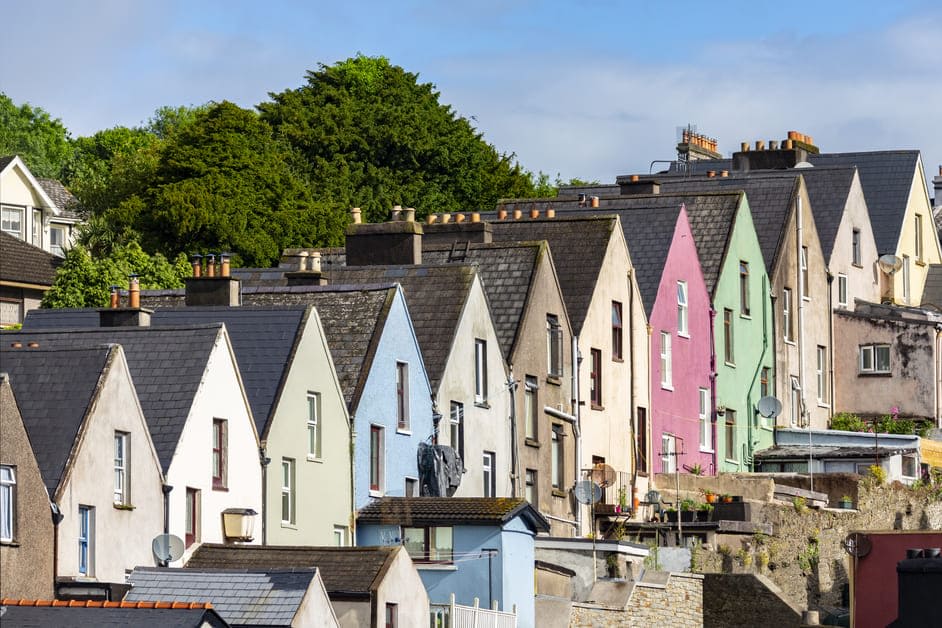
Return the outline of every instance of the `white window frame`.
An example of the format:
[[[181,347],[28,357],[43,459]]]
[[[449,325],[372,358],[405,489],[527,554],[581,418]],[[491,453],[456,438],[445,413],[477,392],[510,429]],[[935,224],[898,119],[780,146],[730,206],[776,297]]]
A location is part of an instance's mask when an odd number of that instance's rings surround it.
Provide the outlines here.
[[[675,435],[668,433],[662,433],[661,456],[661,473],[675,473],[677,469],[676,442]]]
[[[847,276],[844,274],[838,274],[837,278],[838,280],[838,286],[837,297],[838,305],[846,307],[848,305],[847,288]]]
[[[129,448],[130,438],[130,434],[125,432],[115,431],[114,436],[114,504],[119,505],[130,505],[130,488],[129,484],[130,476],[130,453]]]
[[[732,309],[728,308],[724,308],[724,361],[726,365],[735,366],[735,333],[734,329],[735,321],[735,317]]]
[[[706,452],[713,452],[713,446],[710,405],[710,391],[706,388],[698,388],[699,408],[698,418],[700,426],[700,450]]]
[[[307,395],[308,414],[306,422],[308,447],[307,456],[309,460],[321,460],[323,451],[322,434],[323,429],[321,417],[321,393],[309,391]]]
[[[347,528],[344,526],[333,525],[333,537],[335,542],[335,546],[340,547],[345,547],[347,544]]]
[[[911,299],[911,278],[910,257],[905,255],[902,258],[902,278],[903,300],[907,303],[909,303]]]
[[[282,525],[292,526],[296,524],[296,513],[297,509],[296,504],[296,467],[295,460],[291,458],[282,458],[281,509],[281,521]]]
[[[783,325],[783,339],[787,342],[794,342],[793,330],[792,311],[793,302],[792,297],[792,288],[783,287],[782,305]]]
[[[420,497],[419,479],[415,477],[407,476],[404,479],[404,497]]]
[[[802,298],[806,300],[810,300],[810,290],[809,281],[810,277],[809,270],[809,254],[807,246],[802,246],[800,254],[800,264],[802,288],[801,287]]]
[[[546,320],[547,336],[547,372],[550,377],[560,378],[563,374],[563,357],[564,353],[563,344],[563,336],[562,327],[558,316],[553,314],[547,314]]]
[[[496,458],[494,452],[484,451],[482,457],[483,485],[483,497],[496,497]]]
[[[449,425],[450,431],[449,438],[451,447],[456,451],[464,462],[464,404],[451,400],[450,407]]]
[[[34,207],[32,211],[31,228],[32,233],[31,236],[31,244],[39,248],[43,248],[42,238],[43,232],[43,227],[42,210]]]
[[[740,315],[746,317],[751,317],[751,293],[749,287],[750,275],[748,262],[740,259]]]
[[[21,240],[25,240],[25,236],[23,232],[25,217],[25,208],[8,206],[5,205],[0,208],[0,230],[9,234]],[[18,226],[16,230],[13,229],[14,219],[15,214],[18,218],[15,221]]]
[[[908,479],[916,479],[919,475],[919,462],[915,453],[911,454],[903,454],[901,457],[901,476]],[[913,474],[906,473],[907,461],[911,461]]]
[[[57,225],[52,225],[49,230],[49,252],[60,257],[64,257],[66,251],[68,239],[67,230],[65,226]]]
[[[534,441],[538,440],[538,420],[539,416],[538,407],[538,378],[530,375],[525,375],[524,404],[525,430],[525,437]]]
[[[539,493],[538,488],[538,471],[535,469],[528,469],[525,470],[525,497],[529,503],[538,509],[538,497]]]
[[[889,374],[892,372],[891,367],[891,357],[890,344],[881,344],[860,345],[859,350],[858,368],[860,374]],[[880,354],[885,353],[885,363],[881,363]]]
[[[9,465],[0,465],[0,542],[13,542],[16,537],[17,490],[16,477],[16,467]]]
[[[673,390],[672,375],[672,359],[671,336],[670,332],[666,331],[660,331],[660,352],[661,380],[661,387],[666,389]]]
[[[84,505],[79,505],[78,526],[78,557],[77,572],[83,576],[90,577],[94,575],[95,569],[95,563],[94,559],[95,549],[95,507]]]
[[[409,366],[407,362],[401,361],[396,361],[396,399],[397,431],[407,433],[409,433],[411,428],[410,411],[409,372]]]
[[[677,282],[677,334],[684,337],[689,337],[689,307],[687,281],[679,280]]]
[[[488,396],[487,393],[487,344],[485,340],[476,337],[474,354],[475,360],[475,403],[479,405],[486,404]]]
[[[564,482],[564,447],[562,439],[562,425],[553,424],[551,432],[551,479],[553,489],[562,490]]]
[[[918,213],[914,215],[915,221],[914,227],[915,247],[915,255],[917,262],[921,263],[924,262],[923,231],[923,216]],[[937,204],[942,203],[942,199],[937,199]]]
[[[798,382],[798,378],[794,376],[790,376],[790,425],[793,427],[799,425],[801,420],[801,410],[800,406],[801,402],[801,397],[800,392],[796,387],[796,383]]]
[[[829,399],[827,392],[827,351],[826,347],[818,345],[816,349],[816,373],[817,395],[817,400],[819,404],[826,405]]]
[[[370,424],[370,441],[369,448],[370,454],[368,483],[370,496],[381,496],[385,491],[385,430],[384,426],[375,424]],[[374,458],[376,462],[375,474],[378,482],[374,485],[372,481],[374,473]],[[373,436],[374,432],[378,434],[376,443],[374,443]]]

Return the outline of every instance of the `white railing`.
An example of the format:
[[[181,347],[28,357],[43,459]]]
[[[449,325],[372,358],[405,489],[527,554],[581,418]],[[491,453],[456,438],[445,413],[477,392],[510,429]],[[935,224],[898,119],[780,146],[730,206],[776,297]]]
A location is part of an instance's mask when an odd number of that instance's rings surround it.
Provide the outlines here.
[[[497,601],[492,601],[492,609],[480,608],[478,598],[474,598],[474,606],[463,606],[455,603],[455,595],[451,594],[449,604],[430,604],[430,628],[517,628],[516,608],[515,604],[512,612],[497,611]]]

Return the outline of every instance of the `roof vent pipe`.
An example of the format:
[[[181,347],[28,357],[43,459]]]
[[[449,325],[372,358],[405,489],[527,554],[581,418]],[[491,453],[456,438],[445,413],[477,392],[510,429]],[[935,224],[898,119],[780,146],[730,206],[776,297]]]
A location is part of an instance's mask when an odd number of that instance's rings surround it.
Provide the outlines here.
[[[194,254],[191,258],[192,273],[192,277],[197,278],[201,277],[202,265],[202,255],[198,254]]]
[[[140,288],[138,275],[133,274],[129,276],[129,307],[133,309],[140,309]]]
[[[353,224],[361,224],[362,221],[361,216],[361,210],[359,207],[355,207],[350,210],[350,212]]]

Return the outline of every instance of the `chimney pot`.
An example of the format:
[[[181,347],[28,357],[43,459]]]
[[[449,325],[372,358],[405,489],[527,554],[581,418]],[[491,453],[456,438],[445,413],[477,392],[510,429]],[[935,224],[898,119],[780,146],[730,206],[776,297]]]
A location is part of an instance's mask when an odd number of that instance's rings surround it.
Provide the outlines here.
[[[942,176],[942,165],[939,165],[939,176]]]
[[[590,207],[593,208],[598,208],[600,200],[598,196],[591,196],[590,199]]]
[[[311,271],[319,273],[322,271],[322,265],[321,252],[316,251],[309,253],[309,266]]]
[[[722,170],[720,174],[721,177],[726,178],[729,176],[729,171],[727,170]]]
[[[352,219],[353,224],[361,224],[362,221],[361,216],[361,210],[359,207],[355,207],[350,210],[350,212]]]
[[[409,207],[402,210],[402,214],[401,215],[403,220],[407,222],[415,222],[415,209],[410,207]]]
[[[540,213],[539,209],[533,208],[529,211],[529,215],[531,219],[535,219],[539,218]]]
[[[809,135],[810,136],[806,136],[806,141],[808,145],[814,146],[814,139],[813,137]]]
[[[21,342],[15,341],[17,342],[12,342],[10,346],[14,349],[21,349],[23,345],[22,344]]]
[[[513,211],[513,218],[514,220],[518,220],[521,218],[522,214],[522,210],[516,207]]]
[[[716,175],[716,171],[714,170],[711,170],[707,171],[707,177],[710,178],[714,178]]]
[[[427,224],[434,224],[437,220],[437,215],[435,214],[428,214],[426,220]]]
[[[133,309],[140,309],[140,293],[139,280],[137,275],[130,275],[129,288],[129,307]],[[210,263],[212,263],[212,256],[210,256]],[[213,276],[211,271],[209,276]]]
[[[207,269],[206,276],[211,278],[215,276],[215,254],[210,254],[205,257],[207,257]]]
[[[306,251],[302,250],[297,253],[298,265],[298,271],[306,271],[308,268],[308,259],[309,253]]]
[[[750,146],[748,142],[741,142],[741,152],[748,152],[750,148]]]
[[[630,180],[632,182],[638,182],[640,179],[639,175],[638,175],[634,174],[636,175],[631,175]]]
[[[192,276],[194,277],[200,277],[202,268],[202,255],[196,254],[191,256]]]
[[[546,210],[546,217],[551,219],[556,217],[556,211],[553,207],[548,207]]]
[[[398,221],[401,219],[402,209],[400,205],[396,205],[392,208],[391,215],[391,221]]]
[[[785,139],[783,143],[783,148],[786,150],[792,150],[794,146],[794,140],[792,139]]]
[[[585,207],[587,199],[587,195],[584,193],[580,193],[578,196],[578,201],[579,207]]]
[[[451,220],[451,214],[447,212],[443,212],[441,216],[441,220],[442,224],[446,224],[450,222]]]
[[[796,131],[788,131],[787,134],[787,138],[790,140],[796,140],[800,139],[800,133]]]
[[[455,214],[455,222],[458,223],[463,223],[465,220],[465,215],[462,213],[459,213]]]
[[[112,284],[111,288],[110,301],[110,306],[113,310],[120,306],[120,296],[118,286]]]
[[[28,342],[27,347],[33,349],[39,348],[39,343],[35,341],[32,341]]]
[[[757,151],[761,151],[765,150],[765,144],[763,140],[756,140],[755,143],[755,150]]]
[[[769,143],[769,149],[772,150],[778,150],[779,148],[779,142],[776,140],[770,140]]]
[[[505,220],[507,217],[508,213],[505,207],[501,206],[498,210],[498,220]]]
[[[230,259],[231,257],[229,253],[224,252],[219,254],[221,267],[220,272],[220,276],[227,279],[230,275]]]
[[[480,216],[480,212],[472,212],[470,216],[471,216],[471,222],[474,223],[479,223],[481,218]]]

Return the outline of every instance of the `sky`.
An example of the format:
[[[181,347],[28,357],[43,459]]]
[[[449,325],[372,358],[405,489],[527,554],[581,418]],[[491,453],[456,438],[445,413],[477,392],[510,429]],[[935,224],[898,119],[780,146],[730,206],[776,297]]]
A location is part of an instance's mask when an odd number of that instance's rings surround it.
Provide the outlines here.
[[[17,104],[28,102],[61,119],[75,138],[117,125],[132,126],[146,122],[157,108],[229,100],[248,108],[268,99],[268,94],[302,86],[306,71],[357,55],[381,55],[437,87],[442,101],[466,118],[502,153],[512,153],[530,171],[611,183],[618,174],[649,171],[652,161],[674,159],[679,127],[690,124],[719,141],[719,151],[728,156],[744,141],[783,139],[790,129],[811,135],[824,152],[919,148],[929,177],[937,175],[942,161],[942,2],[918,0],[821,0],[697,2],[590,1],[544,2],[533,0],[266,2],[235,0],[33,0],[6,4],[0,48],[0,89]]]

